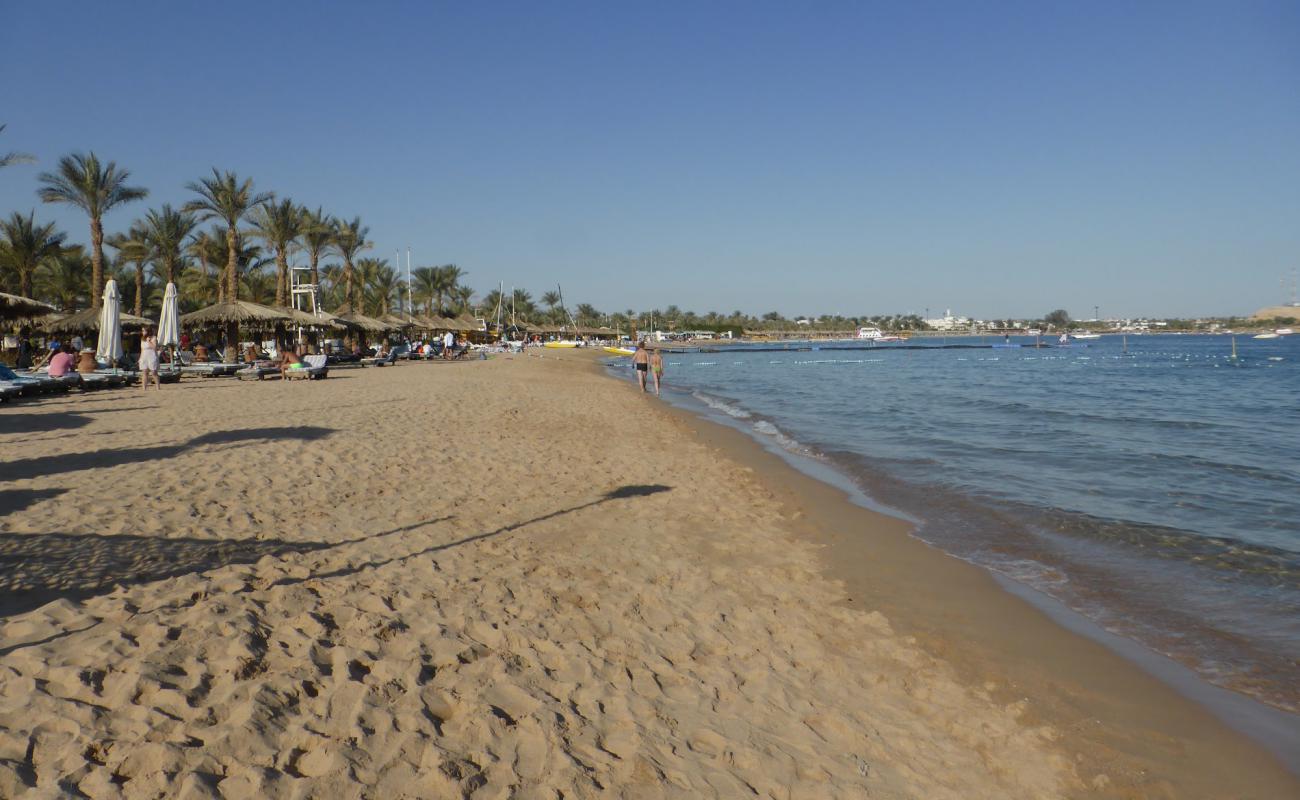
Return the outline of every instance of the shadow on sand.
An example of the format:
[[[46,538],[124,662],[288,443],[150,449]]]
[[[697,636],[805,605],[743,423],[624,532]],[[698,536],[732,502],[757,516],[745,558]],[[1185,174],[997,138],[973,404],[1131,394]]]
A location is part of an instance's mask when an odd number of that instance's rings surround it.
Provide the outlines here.
[[[147,537],[143,536],[52,533],[22,534],[0,534],[0,619],[25,612],[57,599],[79,600],[111,591],[115,586],[155,581],[235,564],[252,564],[264,556],[324,549],[327,545],[317,542],[291,542],[277,539],[239,540]]]
[[[651,485],[627,485],[611,490],[595,500],[477,534],[444,544],[432,546],[418,551],[378,561],[365,562],[329,572],[315,573],[304,578],[294,579],[286,578],[275,583],[280,586],[298,584],[309,580],[348,576],[366,569],[371,569],[451,549],[519,530],[527,526],[573,513],[615,500],[643,497],[669,491],[672,487],[655,484]]]
[[[26,612],[58,599],[77,601],[112,591],[116,587],[152,582],[233,565],[254,563],[265,556],[333,550],[449,520],[453,517],[437,517],[331,543],[313,541],[205,539],[58,533],[0,533],[0,619]],[[644,497],[672,490],[664,485],[627,485],[611,490],[594,500],[453,541],[383,560],[361,563],[333,571],[277,581],[274,586],[296,585],[307,581],[352,575],[361,571],[446,550],[520,530],[524,527],[613,501]],[[0,648],[0,655],[39,643],[28,642]]]
[[[202,446],[282,439],[293,439],[312,441],[323,439],[333,433],[333,429],[313,426],[269,427],[210,432],[194,437],[180,444],[132,448],[115,448],[93,451],[27,458],[0,463],[0,480],[17,480],[99,468],[107,468],[125,464],[150,462],[177,456],[189,449]]]

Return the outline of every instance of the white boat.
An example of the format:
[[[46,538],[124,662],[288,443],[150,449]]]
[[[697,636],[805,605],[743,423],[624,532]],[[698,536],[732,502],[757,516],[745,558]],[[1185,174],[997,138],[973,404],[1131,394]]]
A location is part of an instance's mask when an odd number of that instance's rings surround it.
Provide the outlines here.
[[[1093,333],[1089,331],[1083,331],[1071,335],[1071,338],[1078,340],[1095,340],[1101,338],[1101,334]]]
[[[1276,339],[1280,338],[1280,334],[1275,332],[1264,332],[1266,333],[1261,333],[1254,336],[1251,338],[1258,339]]]
[[[904,341],[903,337],[885,333],[878,328],[873,326],[859,327],[857,333],[857,339],[862,340],[868,340],[874,343],[882,343],[899,342]]]
[[[1033,328],[1026,330],[1026,335],[1031,336],[1041,336],[1042,333],[1040,329]]]
[[[1281,336],[1290,335],[1294,334],[1294,329],[1287,327],[1285,328],[1278,328],[1274,332]]]

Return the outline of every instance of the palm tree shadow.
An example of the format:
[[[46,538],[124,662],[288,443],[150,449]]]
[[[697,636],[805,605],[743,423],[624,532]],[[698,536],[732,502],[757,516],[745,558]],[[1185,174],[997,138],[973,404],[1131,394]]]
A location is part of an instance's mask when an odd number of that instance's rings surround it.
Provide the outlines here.
[[[233,565],[255,563],[266,555],[281,556],[289,553],[325,551],[401,533],[454,518],[446,515],[330,543],[315,541],[201,539],[146,536],[55,533],[24,534],[0,533],[0,620],[29,611],[57,599],[82,600],[111,591],[118,586],[152,582]],[[272,586],[294,585],[317,579],[339,577],[496,537],[539,523],[613,501],[640,498],[670,491],[672,486],[656,485],[626,485],[604,493],[597,499],[408,554],[297,578],[282,578]],[[59,490],[41,490],[25,493],[42,497],[14,497],[9,503],[33,502]],[[0,648],[0,656],[39,642],[26,642]],[[23,491],[0,493],[0,503],[7,494],[24,495]]]
[[[278,539],[247,540],[176,538],[149,536],[58,533],[0,534],[0,619],[35,609],[56,599],[81,600],[110,591],[117,586],[162,580],[230,565],[254,563],[265,556],[324,549],[330,545],[318,542],[287,541]]]
[[[0,490],[0,517],[22,510],[40,501],[60,496],[70,490],[62,488],[52,488],[50,489],[24,489]]]
[[[13,460],[0,464],[0,480],[14,480],[100,468],[107,468],[126,464],[151,462],[183,454],[187,449],[209,445],[250,443],[256,441],[290,439],[316,441],[333,434],[333,429],[315,426],[286,426],[216,431],[198,435],[180,444],[130,448],[110,448],[87,452],[78,452]]]
[[[365,569],[375,568],[450,549],[510,533],[534,524],[570,514],[615,500],[638,498],[671,491],[672,487],[658,484],[645,485],[627,485],[611,490],[594,500],[466,537],[456,541],[430,547],[408,554],[378,561],[371,561],[323,573],[315,573],[302,578],[286,578],[276,582],[277,586],[300,584],[308,580],[341,577],[356,574]]]

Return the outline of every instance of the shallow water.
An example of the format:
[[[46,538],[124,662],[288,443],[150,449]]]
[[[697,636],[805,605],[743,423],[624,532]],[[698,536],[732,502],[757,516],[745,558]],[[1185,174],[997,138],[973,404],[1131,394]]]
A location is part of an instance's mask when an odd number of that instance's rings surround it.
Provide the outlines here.
[[[859,350],[857,343],[800,345],[786,351],[731,349],[667,355],[666,376],[678,401],[702,402],[786,447],[824,460],[849,476],[874,500],[919,522],[918,535],[952,553],[1047,593],[1106,627],[1177,659],[1212,681],[1292,711],[1300,709],[1300,354],[1300,336],[1258,341],[1239,336],[1234,360],[1230,336],[1107,336],[1081,347],[1036,349],[1027,338],[1021,348],[916,349],[891,345]],[[946,342],[979,345],[978,337]]]

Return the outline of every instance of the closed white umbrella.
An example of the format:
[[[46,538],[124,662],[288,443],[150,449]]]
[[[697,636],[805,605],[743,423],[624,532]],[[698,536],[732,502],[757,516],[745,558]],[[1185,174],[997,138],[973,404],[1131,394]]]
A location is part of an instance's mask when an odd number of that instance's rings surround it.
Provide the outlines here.
[[[114,367],[123,353],[120,314],[120,301],[115,280],[109,279],[104,289],[103,304],[101,311],[96,354],[97,359],[106,360]]]
[[[166,287],[163,300],[157,336],[158,344],[163,347],[179,345],[179,328],[178,297],[176,288],[174,283],[169,282]]]

